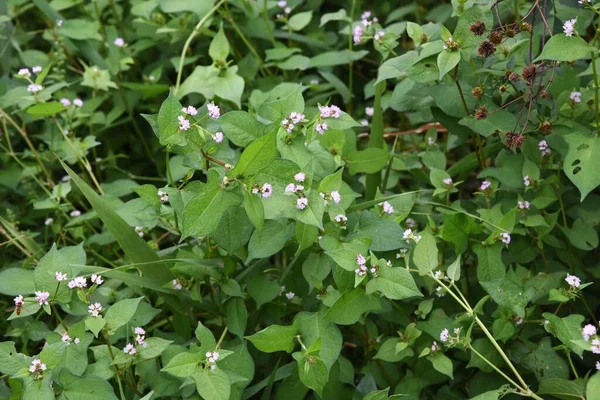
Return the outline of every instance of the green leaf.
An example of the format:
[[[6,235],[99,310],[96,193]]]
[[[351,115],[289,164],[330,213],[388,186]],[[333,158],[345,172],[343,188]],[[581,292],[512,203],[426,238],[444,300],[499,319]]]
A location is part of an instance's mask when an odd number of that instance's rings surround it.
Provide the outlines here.
[[[83,40],[102,40],[102,36],[98,32],[100,25],[99,21],[86,20],[82,19],[70,18],[65,20],[60,30],[60,33],[70,39]]]
[[[579,249],[590,251],[598,247],[599,241],[598,233],[592,221],[586,222],[578,218],[575,221],[570,229],[559,225],[560,228],[574,246]]]
[[[509,278],[500,278],[502,279],[486,280],[479,280],[481,285],[496,303],[511,310],[516,314],[523,317],[525,316],[525,308],[530,299],[527,293],[525,293],[522,287]]]
[[[228,139],[237,146],[246,147],[259,138],[269,133],[273,129],[261,123],[248,113],[244,111],[231,111],[221,116],[218,121],[223,132]]]
[[[280,285],[275,281],[270,279],[268,275],[260,273],[253,276],[248,282],[247,291],[256,303],[256,309],[260,308],[262,305],[272,301],[280,294]]]
[[[600,393],[600,373],[596,372],[588,381],[587,385],[586,386],[586,395],[587,399],[592,399]]]
[[[386,149],[374,148],[370,148],[360,151],[353,151],[349,154],[346,161],[349,169],[349,174],[354,175],[360,173],[372,174],[382,170],[387,165],[388,153]]]
[[[247,216],[252,223],[255,227],[259,235],[262,231],[265,222],[264,215],[264,209],[263,204],[261,200],[261,196],[253,194],[247,190],[242,190],[244,197],[244,206]]]
[[[379,299],[373,296],[365,294],[365,290],[360,287],[346,292],[339,297],[323,317],[339,325],[351,325],[357,322],[363,314],[376,310],[381,309],[381,304]]]
[[[312,18],[312,11],[308,11],[295,14],[290,18],[287,25],[291,30],[296,31],[300,31],[309,24]]]
[[[568,380],[556,378],[550,378],[552,379],[547,379],[541,382],[538,389],[537,394],[542,395],[550,395],[559,399],[568,400],[576,400],[585,399],[585,381],[581,378],[574,380]],[[595,398],[593,397],[588,397],[588,400]]]
[[[197,390],[201,397],[206,400],[229,400],[231,392],[231,383],[227,374],[223,371],[219,369],[212,371],[204,369],[193,375]]]
[[[177,377],[186,378],[193,376],[197,372],[201,370],[201,364],[206,358],[204,353],[198,351],[196,352],[183,352],[176,355],[170,360],[166,366],[161,369],[161,371],[165,372]],[[210,349],[214,350],[214,346]]]
[[[428,356],[428,360],[433,364],[434,369],[443,374],[448,376],[450,379],[454,379],[453,376],[453,365],[451,360],[441,352],[439,351]]]
[[[106,324],[106,320],[100,316],[96,317],[88,316],[85,320],[85,324],[86,328],[92,332],[95,336],[96,337],[98,337],[99,332],[104,328]]]
[[[441,80],[447,73],[451,71],[457,66],[460,61],[461,57],[459,51],[451,51],[445,50],[438,54],[437,63],[439,71],[439,80]]]
[[[496,111],[491,115],[490,113],[484,120],[478,120],[471,116],[466,116],[459,121],[460,125],[465,126],[484,137],[488,137],[498,132],[504,132],[511,131],[518,122],[514,113],[503,110]]]
[[[322,26],[326,24],[331,21],[346,21],[350,22],[350,20],[345,9],[341,9],[336,12],[328,13],[322,15],[320,21],[320,26]]]
[[[281,250],[293,235],[294,228],[293,224],[283,220],[270,220],[266,222],[262,232],[255,231],[252,235],[248,247],[248,261],[253,259],[264,258],[271,256]]]
[[[219,246],[231,254],[234,253],[248,242],[254,229],[252,224],[246,214],[245,210],[240,207],[230,207],[223,214],[212,236]]]
[[[197,327],[195,331],[195,335],[200,343],[201,353],[203,354],[208,351],[213,351],[216,347],[216,341],[214,336],[212,332],[207,328],[199,321]]]
[[[143,297],[122,300],[112,305],[106,313],[105,318],[108,331],[111,335],[115,333],[118,328],[127,324],[132,319],[136,312],[139,304]]]
[[[414,264],[417,266],[420,275],[425,275],[438,267],[438,251],[435,238],[429,230],[427,230],[422,233],[422,237],[415,247],[412,255]]]
[[[277,148],[277,142],[276,131],[257,139],[244,150],[237,165],[228,173],[228,177],[235,177],[243,179],[255,175],[260,172],[277,158],[279,154]]]
[[[90,203],[109,231],[117,241],[125,253],[132,262],[138,264],[136,268],[148,279],[156,283],[161,286],[167,282],[171,281],[176,278],[144,240],[138,236],[135,232],[116,212],[104,199],[99,196],[76,174],[65,164],[61,161],[63,167]],[[144,286],[140,283],[136,284],[135,280],[131,280],[129,285],[135,285]]]
[[[473,246],[473,250],[477,256],[478,261],[477,268],[477,277],[480,282],[483,282],[498,279],[502,279],[506,274],[506,268],[502,260],[501,255],[503,247],[502,243],[495,243],[494,245],[485,247],[479,244]]]
[[[298,366],[298,370],[300,379],[304,385],[313,390],[321,397],[323,389],[327,383],[328,377],[328,370],[322,359],[318,356],[297,352],[292,356],[297,360]]]
[[[460,279],[461,273],[461,255],[459,254],[458,256],[452,264],[448,267],[447,271],[447,275],[450,279],[454,281],[458,281]]]
[[[297,328],[293,325],[288,326],[274,325],[270,325],[270,326],[250,336],[245,337],[258,349],[263,352],[270,353],[280,351],[285,351],[289,353],[292,351],[295,345],[294,338],[298,333]]]
[[[596,49],[579,36],[575,36],[567,37],[563,32],[552,36],[545,44],[541,54],[533,61],[536,62],[541,60],[568,61],[590,58],[592,52],[596,52]]]
[[[0,293],[5,295],[12,296],[31,294],[35,291],[34,271],[21,268],[8,268],[0,271]]]
[[[600,159],[600,137],[596,136],[590,136],[578,133],[572,133],[564,136],[568,146],[568,151],[563,166],[566,175],[580,191],[582,202],[590,192],[600,185],[600,169],[597,168],[597,160]]]
[[[208,176],[208,181],[201,192],[197,194],[188,201],[184,208],[182,237],[197,236],[205,236],[212,233],[217,227],[221,217],[228,208],[241,204],[241,198],[237,192],[231,190],[227,190],[219,184],[220,176],[216,170],[210,169]]]
[[[59,102],[48,102],[44,103],[39,103],[32,106],[27,109],[27,113],[35,117],[45,117],[49,116],[54,115],[65,110],[65,107]]]
[[[422,297],[423,295],[419,290],[411,274],[404,268],[398,267],[394,268],[390,267],[383,267],[378,272],[377,276],[368,282],[366,288],[366,293],[369,294],[379,291],[387,298],[393,300],[401,300],[413,297]]]
[[[227,326],[230,331],[241,338],[243,338],[246,327],[248,315],[246,307],[243,298],[235,297],[230,299],[226,302],[225,307],[227,322]]]
[[[581,315],[576,314],[572,314],[564,318],[561,318],[551,313],[546,312],[542,314],[545,319],[549,321],[549,324],[545,324],[544,326],[546,330],[558,338],[561,342],[575,353],[582,357],[583,353],[583,349],[572,340],[582,340],[581,326],[585,318]]]
[[[226,69],[225,74],[221,74],[215,77],[214,84],[214,91],[216,95],[223,99],[228,100],[236,104],[239,109],[241,106],[241,99],[245,85],[245,82],[243,78],[237,74],[238,66],[232,66]]]
[[[114,393],[114,391],[110,383],[106,380],[98,376],[93,375],[83,376],[84,377],[73,375],[68,370],[62,369],[60,375],[60,381],[63,391],[58,399],[65,400],[117,400],[118,398]]]
[[[222,21],[219,30],[212,40],[208,50],[210,58],[215,62],[220,62],[225,63],[230,50],[228,42],[223,30],[223,26]]]
[[[71,300],[71,291],[65,282],[60,283],[56,280],[55,273],[58,272],[66,273],[71,280],[73,278],[71,269],[66,258],[58,252],[55,243],[51,249],[39,262],[34,272],[34,279],[36,290],[49,292],[51,296],[50,298],[60,302],[67,303]]]
[[[179,128],[179,122],[178,117],[182,115],[182,105],[171,90],[168,97],[161,105],[157,119],[157,122],[160,135],[160,145],[176,144],[181,145],[185,144],[185,139]]]

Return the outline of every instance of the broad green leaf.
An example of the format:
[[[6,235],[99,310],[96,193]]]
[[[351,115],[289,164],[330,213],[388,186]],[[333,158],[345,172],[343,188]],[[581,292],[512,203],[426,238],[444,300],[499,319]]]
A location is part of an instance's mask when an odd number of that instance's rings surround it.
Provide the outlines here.
[[[274,161],[278,156],[276,132],[273,132],[257,139],[246,148],[240,157],[239,161],[232,170],[228,172],[228,176],[243,179],[257,174]]]
[[[437,60],[437,64],[439,71],[439,80],[440,80],[457,66],[460,61],[461,57],[460,55],[460,51],[451,51],[445,50],[438,54]]]
[[[263,228],[265,219],[264,218],[264,209],[260,194],[253,194],[247,190],[242,190],[244,197],[244,206],[247,216],[252,223],[255,227],[259,235]]]
[[[59,102],[47,102],[45,103],[39,103],[28,108],[26,112],[34,117],[46,117],[62,112],[66,108]]]
[[[63,391],[58,399],[65,400],[117,400],[118,398],[115,394],[112,386],[108,381],[98,376],[92,375],[82,377],[71,374],[68,370],[62,369],[60,375],[60,381]]]
[[[246,327],[248,316],[247,310],[243,298],[235,297],[230,299],[226,302],[225,307],[227,322],[227,326],[230,331],[241,338],[244,336],[244,332]]]
[[[34,278],[35,286],[37,291],[45,291],[50,293],[50,298],[60,302],[67,303],[71,300],[72,293],[65,282],[58,283],[55,276],[56,272],[66,273],[71,280],[73,278],[71,269],[66,258],[58,252],[54,244],[51,249],[39,262],[34,272]]]
[[[350,175],[354,175],[358,173],[364,173],[371,174],[382,170],[387,165],[388,153],[386,149],[373,148],[369,148],[361,151],[354,151],[349,154],[347,160],[346,160]]]
[[[322,396],[322,392],[328,380],[328,371],[326,366],[321,358],[315,355],[307,354],[299,352],[292,354],[297,361],[300,380],[308,387],[313,390],[320,396]]]
[[[570,229],[560,226],[560,228],[574,246],[579,249],[590,251],[598,247],[599,241],[598,233],[592,222],[585,222],[578,218],[575,221]]]
[[[96,337],[98,337],[99,332],[105,327],[106,323],[106,321],[103,317],[99,316],[98,317],[88,316],[85,320],[85,325],[87,329],[91,331],[94,335]]]
[[[238,66],[230,66],[224,73],[217,76],[214,81],[214,91],[216,95],[223,99],[228,100],[236,104],[238,108],[241,108],[241,99],[245,85],[244,79],[238,75]]]
[[[86,20],[75,18],[70,18],[65,20],[60,30],[61,34],[71,39],[82,40],[102,40],[102,36],[98,32],[100,25],[99,21]]]
[[[300,31],[309,24],[312,18],[312,11],[305,11],[307,12],[302,12],[294,14],[289,20],[287,25],[291,30],[296,31]]]
[[[34,271],[21,268],[8,268],[0,271],[0,293],[5,295],[12,296],[32,294],[35,290]]]
[[[255,274],[248,282],[247,291],[256,303],[256,309],[260,308],[262,305],[272,301],[280,294],[280,285],[275,281],[269,278],[269,276],[261,273],[262,274]]]
[[[288,326],[276,325],[270,325],[270,326],[250,336],[245,337],[259,350],[263,352],[270,353],[280,351],[285,351],[289,353],[292,351],[295,345],[294,338],[298,333],[297,328],[293,325]]]
[[[282,220],[269,220],[265,222],[263,230],[259,233],[255,230],[250,239],[248,247],[248,260],[268,257],[276,253],[281,250],[293,235],[294,228],[293,224]]]
[[[211,42],[208,52],[211,59],[215,62],[225,63],[226,59],[229,54],[229,44],[223,30],[223,24],[221,23],[219,30]]]
[[[254,229],[253,225],[247,216],[245,210],[240,207],[229,207],[223,214],[212,236],[219,246],[231,254],[234,253],[248,242]]]
[[[564,136],[568,146],[568,151],[564,161],[563,168],[567,176],[580,191],[582,202],[590,192],[600,185],[600,169],[597,168],[597,160],[600,159],[600,137],[596,136],[589,136],[578,133],[572,133]]]
[[[157,119],[157,123],[160,135],[159,137],[161,145],[177,144],[181,145],[185,144],[185,139],[182,133],[179,129],[179,122],[178,117],[185,114],[182,113],[182,105],[174,94],[170,92],[168,97],[161,105]]]
[[[222,187],[219,183],[220,178],[219,173],[212,168],[209,172],[208,181],[201,192],[197,194],[188,201],[184,208],[183,227],[182,237],[197,236],[205,236],[212,233],[217,227],[221,217],[228,208],[241,204],[241,198],[238,192]]]
[[[326,365],[328,371],[331,369],[339,358],[343,342],[342,334],[336,325],[322,318],[320,313],[313,313],[303,312],[296,315],[294,319],[294,324],[297,328],[304,344],[308,348],[319,343],[321,344],[318,354]]]
[[[529,297],[522,287],[509,278],[500,278],[502,279],[484,280],[478,281],[496,303],[511,310],[516,314],[523,317],[525,316],[525,308],[530,299]]]
[[[457,281],[460,279],[461,273],[461,256],[460,253],[453,263],[448,267],[447,272],[446,272],[448,277],[453,281]]]
[[[552,36],[546,43],[541,53],[534,61],[544,60],[563,61],[571,61],[590,58],[592,52],[596,52],[595,48],[588,44],[585,40],[578,36],[567,37],[564,33],[559,33]]]
[[[587,385],[586,386],[586,395],[587,399],[592,399],[600,393],[600,373],[596,372],[592,376],[588,381]]]
[[[514,113],[503,110],[500,110],[489,115],[483,120],[478,120],[471,116],[466,116],[459,121],[459,124],[465,126],[484,137],[488,137],[500,131],[504,132],[511,131],[518,122]]]
[[[573,380],[569,380],[556,378],[553,378],[542,381],[537,392],[538,395],[549,395],[562,400],[576,400],[585,399],[586,389],[584,379],[581,378]],[[593,399],[593,398],[588,397],[588,400]]]
[[[203,354],[208,351],[213,351],[216,347],[216,341],[214,336],[212,332],[207,328],[199,321],[196,329],[195,330],[195,335],[200,343],[201,353]]]
[[[438,251],[435,238],[429,230],[427,230],[421,233],[421,238],[415,247],[412,254],[413,262],[417,266],[420,275],[425,275],[438,267]]]
[[[242,147],[246,147],[260,137],[268,134],[271,129],[267,126],[261,123],[248,113],[244,111],[231,111],[221,116],[218,120],[221,128],[227,138],[236,145]]]
[[[411,274],[405,268],[397,267],[383,267],[378,271],[377,276],[372,279],[367,283],[366,290],[366,294],[371,294],[377,291],[387,298],[393,300],[401,300],[413,297],[422,297],[423,295],[419,290]]]
[[[139,304],[143,297],[139,297],[137,298],[126,299],[118,302],[109,307],[106,313],[105,318],[108,331],[111,335],[115,333],[117,329],[126,324],[132,319],[136,312]]]
[[[581,315],[576,314],[572,314],[564,318],[561,318],[551,313],[547,312],[542,314],[545,319],[549,321],[549,323],[544,325],[545,329],[556,337],[566,346],[572,351],[582,357],[583,353],[583,349],[572,341],[582,339],[581,326],[585,318]]]
[[[217,369],[213,371],[205,369],[198,372],[193,375],[197,390],[201,397],[206,400],[229,400],[231,392],[231,383],[229,377],[224,371]]]
[[[398,249],[404,245],[398,238],[402,238],[403,230],[399,224],[392,220],[380,218],[370,211],[363,211],[359,217],[357,226],[355,228],[356,232],[348,235],[346,240],[351,240],[357,238],[369,238],[371,242],[370,250],[374,251],[386,251]]]
[[[477,277],[480,282],[482,282],[499,279],[503,279],[506,274],[506,268],[502,260],[501,255],[503,247],[502,243],[495,243],[494,245],[485,247],[479,244],[473,246],[473,250],[477,256],[478,261],[477,268]]]
[[[63,167],[90,203],[109,231],[117,241],[125,253],[133,263],[139,264],[136,268],[147,278],[160,285],[173,280],[175,277],[143,239],[138,236],[135,232],[115,211],[104,199],[99,196],[73,171],[65,164],[61,161]],[[135,281],[131,281],[129,285],[135,285]],[[143,286],[140,282],[139,286]]]
[[[451,359],[446,356],[442,352],[438,351],[428,357],[428,359],[432,364],[435,369],[436,370],[441,373],[448,376],[450,379],[454,379],[453,376],[453,365]]]
[[[341,9],[336,12],[327,13],[322,15],[320,21],[320,26],[322,26],[326,24],[331,21],[346,21],[350,22],[350,20],[345,9]]]
[[[197,372],[201,370],[201,364],[206,358],[205,354],[200,352],[182,352],[170,359],[166,366],[161,369],[161,371],[165,372],[177,377],[184,378],[192,377]]]
[[[351,325],[357,322],[363,314],[376,310],[381,309],[381,304],[379,299],[373,296],[365,294],[365,290],[360,287],[346,292],[339,297],[323,317],[339,325]]]

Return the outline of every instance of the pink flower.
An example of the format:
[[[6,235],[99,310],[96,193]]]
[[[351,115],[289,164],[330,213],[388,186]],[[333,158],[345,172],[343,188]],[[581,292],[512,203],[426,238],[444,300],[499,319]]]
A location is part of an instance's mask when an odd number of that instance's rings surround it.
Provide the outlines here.
[[[190,127],[190,122],[184,116],[180,116],[178,117],[179,123],[179,129],[183,131],[187,131]]]
[[[317,123],[315,126],[315,128],[316,132],[322,135],[328,130],[328,126],[326,122],[325,124],[324,122],[322,123]]]
[[[123,38],[119,37],[115,39],[113,43],[114,43],[115,46],[119,47],[123,47],[125,44],[125,42]]]
[[[301,172],[295,174],[294,179],[298,182],[304,182],[306,177],[305,173]]]
[[[97,302],[93,304],[91,304],[88,308],[88,312],[91,316],[96,317],[100,316],[101,311],[102,313],[103,308],[101,304]]]
[[[214,139],[216,143],[220,143],[222,142],[224,137],[223,132],[216,132],[214,138]]]
[[[302,197],[297,200],[296,205],[297,209],[302,210],[304,210],[308,205],[308,200],[306,197]]]
[[[36,301],[41,305],[48,305],[49,292],[35,291],[35,296],[36,294],[35,301]]]
[[[262,195],[263,198],[267,198],[271,196],[272,194],[272,185],[268,183],[265,183],[262,187],[261,191]]]
[[[209,117],[213,118],[214,119],[218,119],[220,116],[220,108],[212,102],[208,104],[207,105],[208,113]]]

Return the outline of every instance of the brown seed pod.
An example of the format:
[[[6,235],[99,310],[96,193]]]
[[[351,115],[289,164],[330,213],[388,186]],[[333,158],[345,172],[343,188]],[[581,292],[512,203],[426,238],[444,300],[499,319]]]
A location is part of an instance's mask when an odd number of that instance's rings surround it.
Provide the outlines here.
[[[505,146],[510,149],[513,149],[518,148],[522,146],[525,140],[525,136],[521,134],[514,132],[507,132],[505,135]]]
[[[532,32],[532,25],[526,22],[522,22],[520,28],[521,31],[524,32]]]
[[[536,77],[536,66],[532,64],[530,64],[524,68],[522,74],[521,74],[524,80],[526,81],[530,84],[534,82]]]
[[[501,33],[497,31],[494,31],[489,34],[488,39],[491,42],[495,45],[497,45],[501,43],[502,39],[502,35]]]
[[[508,77],[508,80],[511,82],[515,82],[519,81],[520,77],[520,75],[516,73],[512,72]]]
[[[550,133],[551,133],[553,126],[551,122],[546,120],[546,121],[541,122],[540,126],[539,127],[540,132],[546,135]]]
[[[507,89],[506,85],[502,85],[499,87],[499,91],[502,93],[504,93],[508,90]]]
[[[482,97],[484,93],[484,91],[482,87],[477,86],[472,89],[472,92],[471,92],[474,98],[478,99]]]
[[[474,117],[478,120],[482,120],[486,119],[488,115],[488,111],[486,107],[485,106],[481,106],[475,110]]]
[[[507,27],[504,32],[504,35],[508,38],[512,38],[516,35],[516,31],[511,27]]]
[[[478,49],[478,53],[480,57],[486,58],[494,54],[496,50],[495,46],[492,42],[488,40],[484,40],[479,46]]]
[[[485,23],[479,20],[477,20],[468,26],[469,31],[473,33],[475,35],[480,36],[484,34],[485,32],[486,27]]]

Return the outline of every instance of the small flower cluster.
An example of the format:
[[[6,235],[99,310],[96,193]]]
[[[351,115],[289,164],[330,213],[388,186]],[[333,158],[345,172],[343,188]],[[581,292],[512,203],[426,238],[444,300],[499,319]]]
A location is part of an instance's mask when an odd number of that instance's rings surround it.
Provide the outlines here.
[[[354,270],[357,276],[362,277],[366,275],[368,270],[367,266],[366,265],[366,259],[362,254],[358,254],[356,258],[356,263],[358,267]]]
[[[394,212],[394,208],[389,202],[385,201],[381,203],[378,204],[383,207],[383,212],[387,214],[393,214]]]
[[[179,124],[179,130],[183,131],[187,131],[190,127],[190,121],[184,116],[178,116]]]
[[[439,280],[444,280],[448,281],[450,280],[448,276],[444,274],[445,273],[439,270],[438,270],[434,273],[434,277]],[[444,297],[446,293],[445,289],[441,286],[437,286],[435,290],[436,290],[436,295],[439,297]]]
[[[588,324],[583,327],[582,331],[582,335],[585,341],[592,339],[591,346],[590,350],[595,354],[600,354],[600,338],[597,334],[597,329],[594,325]]]
[[[38,359],[33,359],[29,367],[29,372],[33,375],[35,375],[35,379],[41,379],[41,376],[43,372],[47,370],[47,366]]]
[[[217,119],[220,117],[221,113],[219,106],[215,105],[214,102],[210,102],[212,103],[207,104],[208,115],[210,118]]]
[[[48,301],[50,295],[49,292],[45,291],[35,291],[35,298],[34,300],[40,304],[38,305],[47,305],[49,304]]]
[[[421,236],[419,235],[415,235],[415,232],[411,231],[413,230],[409,228],[410,229],[406,229],[403,233],[403,238],[406,242],[408,244],[412,240],[416,243],[417,243],[421,240]]]
[[[334,217],[334,220],[342,226],[346,226],[345,225],[347,221],[347,217],[346,216],[342,214],[339,214]]]
[[[216,350],[214,351],[210,351],[206,353],[207,361],[210,367],[210,370],[215,370],[216,368],[216,361],[220,358],[220,354]]]
[[[334,105],[330,105],[332,106],[318,106],[320,114],[320,118],[324,119],[326,118],[330,118],[339,119],[341,115],[341,110],[338,106]]]
[[[547,143],[546,140],[542,140],[538,143],[538,147],[541,152],[542,157],[550,155],[552,152]]]
[[[358,44],[361,42],[363,33],[364,33],[364,29],[370,27],[374,23],[378,22],[378,18],[374,16],[371,20],[372,12],[370,11],[365,11],[361,16],[361,22],[356,25],[353,30],[353,43]],[[381,39],[385,33],[382,31],[378,31],[374,36],[374,40],[381,40]]]
[[[145,341],[145,337],[146,331],[141,327],[137,327],[135,328],[134,329],[134,334],[136,335],[135,340],[136,344],[145,348],[148,346],[147,342]]]
[[[452,186],[453,185],[453,181],[452,178],[446,178],[442,180],[443,183],[448,186]]]
[[[443,49],[445,50],[452,51],[456,51],[460,46],[461,45],[457,42],[451,37],[449,37],[447,41],[444,42]]]
[[[480,191],[486,191],[491,186],[491,182],[486,180],[484,180],[481,184],[479,188]]]
[[[137,353],[137,349],[136,348],[132,343],[128,343],[123,349],[123,351],[124,353],[132,356],[136,354]]]
[[[285,191],[286,194],[294,193],[299,196],[296,202],[296,208],[300,210],[304,210],[308,205],[308,199],[304,193],[304,185],[300,184],[305,182],[306,176],[304,172],[300,172],[295,174],[294,178],[297,183],[291,183],[286,186]]]
[[[530,186],[532,181],[531,177],[527,176],[526,175],[523,179],[524,186],[528,187],[529,186]]]
[[[120,47],[124,47],[125,45],[126,44],[124,39],[120,37],[117,37],[113,42],[115,46]]]
[[[280,291],[279,295],[281,296],[284,295],[288,300],[288,301],[293,299],[295,297],[295,293],[291,291],[286,292],[286,287],[287,286],[283,285],[280,287]]]
[[[259,185],[254,185],[252,189],[252,193],[255,194],[261,194],[263,198],[267,198],[271,196],[272,194],[272,185],[269,183],[264,183],[261,188]]]
[[[521,210],[526,210],[530,208],[530,202],[528,201],[520,201],[519,199],[518,204],[518,208]]]
[[[87,281],[85,277],[75,277],[75,278],[70,281],[69,280],[68,287],[71,289],[78,288],[82,289],[86,287],[87,287]]]
[[[30,83],[28,86],[27,91],[34,94],[40,92],[43,88],[43,86],[35,83],[30,79],[31,73],[28,68],[21,68],[17,73],[17,77],[23,78],[29,81]],[[34,66],[32,69],[33,73],[39,74],[42,70],[42,66]]]
[[[223,132],[219,132],[221,131],[217,132],[213,135],[213,140],[217,143],[221,143],[223,141],[224,137],[224,136]]]
[[[574,26],[577,21],[576,18],[575,19],[571,19],[566,21],[563,26],[563,29],[565,36],[570,37],[573,35],[574,31]]]
[[[507,245],[510,244],[511,240],[511,236],[509,233],[503,232],[498,235],[498,239],[502,241],[503,243]]]
[[[281,0],[277,2],[277,6],[282,9],[283,9],[283,14],[279,12],[276,16],[276,18],[280,20],[285,18],[292,12],[291,7],[288,6],[286,0]]]
[[[339,204],[341,200],[341,196],[339,192],[337,191],[332,191],[329,195],[323,192],[320,192],[320,196],[324,199],[324,203],[326,206],[329,205],[329,201],[332,200],[335,204]]]
[[[581,285],[581,279],[575,275],[567,274],[567,276],[565,279],[565,281],[569,284],[571,288],[576,289]]]
[[[577,91],[572,91],[574,92],[571,92],[569,97],[572,102],[576,103],[580,103],[581,101],[581,92]]]
[[[72,102],[67,98],[61,98],[60,100],[61,104],[65,107],[69,107],[72,105],[79,108],[83,106],[83,104],[84,104],[82,100],[78,98],[75,98]]]
[[[88,309],[88,313],[93,317],[99,317],[103,309],[102,305],[99,303],[97,302],[90,305],[89,305]]]
[[[401,248],[397,254],[396,255],[396,259],[404,258],[405,257],[408,250],[407,248]]]
[[[198,113],[197,109],[194,106],[190,105],[186,106],[188,107],[183,107],[182,110],[183,113],[187,115],[194,116],[196,116]]]
[[[169,197],[167,193],[160,190],[158,190],[157,193],[162,203],[165,203],[169,201]]]
[[[69,335],[65,333],[65,334],[62,335],[61,340],[62,342],[66,344],[66,346],[70,346],[72,342],[76,344],[78,344],[80,343],[80,339],[76,337],[74,339],[69,336]]]
[[[301,113],[297,112],[291,112],[288,116],[288,117],[283,119],[281,122],[282,125],[285,129],[288,134],[292,133],[296,125],[303,121],[305,119],[305,115]]]
[[[173,289],[178,290],[182,290],[183,287],[181,282],[177,279],[174,279],[172,282]]]
[[[143,237],[144,235],[143,227],[141,226],[136,226],[135,229],[136,234],[140,237]]]
[[[450,346],[451,346],[460,342],[460,336],[461,328],[455,328],[453,331],[454,335],[450,335],[448,329],[445,328],[441,331],[440,336],[440,341]]]

